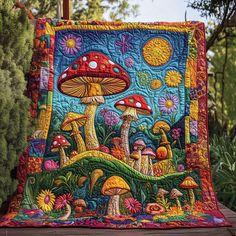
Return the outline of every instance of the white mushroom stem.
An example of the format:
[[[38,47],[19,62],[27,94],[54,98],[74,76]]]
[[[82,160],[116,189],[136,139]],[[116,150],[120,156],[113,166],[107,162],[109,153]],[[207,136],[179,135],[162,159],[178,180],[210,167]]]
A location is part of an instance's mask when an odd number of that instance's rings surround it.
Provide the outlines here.
[[[66,162],[67,160],[67,156],[66,155],[63,147],[61,147],[59,148],[60,156],[60,167],[62,168]]]
[[[120,196],[118,195],[113,195],[115,196],[111,196],[108,203],[107,214],[108,215],[112,216],[116,215],[120,215],[119,202]]]
[[[67,202],[65,206],[65,211],[64,215],[59,218],[59,220],[67,220],[68,218],[71,214],[71,208],[69,204]]]
[[[137,150],[139,157],[139,159],[135,161],[134,165],[134,169],[136,169],[138,171],[142,170],[141,169],[142,157],[141,153],[141,149],[139,147]]]
[[[123,119],[123,123],[121,127],[121,146],[123,147],[125,154],[126,160],[124,160],[128,163],[131,161],[129,155],[130,157],[129,139],[129,132],[130,126],[132,122],[138,119],[136,109],[131,107],[127,107],[123,114],[122,114],[121,118]]]
[[[148,162],[149,160],[148,169],[148,175],[150,176],[154,176],[153,167],[152,162],[152,158],[148,156]]]
[[[178,208],[182,210],[181,204],[177,196],[175,198]]]
[[[146,175],[148,174],[149,166],[149,159],[148,155],[142,155],[142,160],[140,172]]]
[[[72,122],[72,132],[73,130],[72,135],[73,135],[77,145],[77,152],[80,153],[85,152],[86,150],[85,144],[83,139],[80,133],[81,133],[78,128],[78,126],[76,122],[74,122],[76,121]]]
[[[104,103],[104,98],[101,96],[96,96],[92,97],[85,97],[81,99],[82,103],[86,104],[87,106],[84,112],[84,114],[88,116],[88,119],[84,126],[85,138],[86,149],[89,150],[95,150],[99,148],[99,144],[95,129],[94,123],[95,119],[96,110],[98,105],[102,103]]]

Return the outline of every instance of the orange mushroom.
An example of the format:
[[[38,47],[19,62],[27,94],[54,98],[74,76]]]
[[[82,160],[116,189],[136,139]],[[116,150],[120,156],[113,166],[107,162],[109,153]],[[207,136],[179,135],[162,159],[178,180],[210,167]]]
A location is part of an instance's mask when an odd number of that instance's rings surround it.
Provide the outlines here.
[[[198,184],[195,181],[191,176],[187,176],[182,182],[182,183],[179,184],[179,188],[180,187],[184,189],[187,189],[189,194],[190,202],[191,209],[193,209],[193,208],[195,201],[195,196],[193,190],[193,189],[198,188]]]
[[[110,196],[110,199],[108,205],[107,214],[110,215],[120,215],[119,204],[120,195],[122,195],[130,191],[130,187],[129,186],[124,179],[118,176],[111,176],[111,177],[107,179],[103,185],[101,191],[103,195]]]
[[[154,134],[160,134],[161,136],[161,145],[165,146],[167,150],[169,160],[170,158],[171,160],[173,156],[172,151],[170,144],[167,139],[166,132],[167,134],[170,130],[170,128],[169,124],[168,124],[164,121],[157,121],[154,125],[152,129],[152,130]]]
[[[116,64],[105,55],[99,52],[89,52],[79,58],[68,67],[60,76],[58,82],[58,89],[63,93],[67,95],[76,97],[81,98],[81,102],[87,106],[84,112],[88,119],[84,126],[85,136],[85,142],[87,150],[92,150],[99,149],[99,144],[94,126],[94,122],[96,110],[98,105],[104,103],[104,97],[102,96],[107,96],[120,93],[128,89],[130,85],[130,81],[129,76],[120,65]]]
[[[81,127],[85,124],[88,118],[88,117],[82,114],[72,113],[74,112],[69,112],[65,117],[63,122],[62,125],[62,130],[65,131],[72,131],[71,135],[74,136],[77,145],[77,149],[78,153],[81,153],[86,151],[85,143],[84,142],[82,137],[81,136],[79,129]]]

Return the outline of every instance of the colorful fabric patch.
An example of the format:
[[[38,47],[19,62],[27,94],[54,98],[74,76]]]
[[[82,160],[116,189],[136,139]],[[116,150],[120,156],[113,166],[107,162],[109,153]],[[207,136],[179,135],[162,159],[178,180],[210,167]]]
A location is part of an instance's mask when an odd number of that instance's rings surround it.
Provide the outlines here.
[[[13,227],[24,226],[81,226],[105,228],[166,228],[228,226],[223,214],[219,212],[210,176],[207,125],[207,88],[204,25],[198,22],[172,23],[155,23],[151,24],[135,23],[78,22],[46,19],[38,19],[36,25],[34,53],[31,69],[31,76],[28,82],[28,96],[32,98],[31,110],[32,117],[37,117],[38,125],[23,155],[20,157],[17,176],[19,181],[18,192],[10,204],[9,213],[0,221],[0,225]]]

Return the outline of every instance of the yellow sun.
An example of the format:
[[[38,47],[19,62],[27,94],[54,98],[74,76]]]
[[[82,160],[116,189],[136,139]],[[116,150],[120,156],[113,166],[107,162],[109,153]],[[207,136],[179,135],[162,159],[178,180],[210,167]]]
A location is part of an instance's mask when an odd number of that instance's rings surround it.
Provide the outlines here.
[[[153,38],[146,43],[143,48],[143,55],[144,59],[149,65],[154,66],[161,66],[168,62],[171,56],[172,52],[172,48],[169,42],[166,40],[162,38]]]
[[[75,48],[76,44],[76,41],[73,39],[71,38],[67,40],[66,43],[67,48]]]
[[[49,190],[42,190],[38,196],[37,197],[37,203],[40,209],[41,208],[44,212],[48,212],[52,210],[53,208],[53,207],[55,200],[55,195]]]

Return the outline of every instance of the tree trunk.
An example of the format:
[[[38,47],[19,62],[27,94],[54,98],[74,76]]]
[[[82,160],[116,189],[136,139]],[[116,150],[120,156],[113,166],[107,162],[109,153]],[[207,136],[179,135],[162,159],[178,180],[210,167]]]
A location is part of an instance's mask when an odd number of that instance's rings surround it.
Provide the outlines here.
[[[111,196],[109,201],[108,204],[107,215],[120,215],[119,202],[120,196],[118,195],[113,195],[115,196]]]

